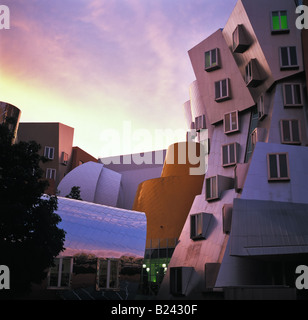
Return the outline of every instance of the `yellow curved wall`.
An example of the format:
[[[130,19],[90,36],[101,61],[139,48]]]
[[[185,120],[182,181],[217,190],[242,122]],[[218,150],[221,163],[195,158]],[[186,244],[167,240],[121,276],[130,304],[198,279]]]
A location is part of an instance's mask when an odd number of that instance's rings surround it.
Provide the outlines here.
[[[167,164],[168,160],[173,157],[172,152],[176,153],[180,144],[176,144],[169,147],[162,172],[162,177],[145,181],[139,185],[134,202],[133,210],[145,212],[147,217],[147,244],[150,239],[161,239],[179,238],[182,229],[195,197],[197,195],[201,194],[204,177],[204,174],[200,175],[189,175],[189,169],[193,166],[188,162],[185,164],[179,164],[177,156],[174,157],[174,164]],[[196,144],[197,149],[199,144]]]

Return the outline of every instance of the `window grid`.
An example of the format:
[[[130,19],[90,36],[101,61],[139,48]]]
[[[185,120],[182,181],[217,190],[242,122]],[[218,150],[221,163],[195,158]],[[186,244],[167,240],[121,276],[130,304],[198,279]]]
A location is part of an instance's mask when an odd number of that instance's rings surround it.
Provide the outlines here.
[[[236,143],[230,143],[232,144],[227,144],[222,146],[222,166],[225,167],[234,165],[237,163],[237,159],[238,155],[237,156],[238,150],[238,144]]]
[[[205,52],[205,70],[207,71],[211,71],[216,69],[219,68],[219,50],[220,49],[216,48],[215,49]]]
[[[206,200],[211,200],[218,199],[218,191],[217,180],[217,176],[213,176],[206,179]]]
[[[45,146],[44,153],[44,157],[49,158],[47,159],[53,160],[54,158],[54,147]]]
[[[56,169],[51,168],[47,168],[46,171],[46,179],[48,179],[55,180],[56,178]]]
[[[271,15],[271,19],[272,33],[287,32],[289,32],[288,22],[287,11],[285,10],[281,11],[273,11]]]

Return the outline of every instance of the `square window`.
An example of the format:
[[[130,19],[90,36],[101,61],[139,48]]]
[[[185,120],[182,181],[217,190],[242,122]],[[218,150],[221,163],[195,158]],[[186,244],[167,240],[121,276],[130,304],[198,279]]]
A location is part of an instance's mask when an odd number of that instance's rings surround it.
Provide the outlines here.
[[[268,167],[268,180],[271,181],[286,181],[290,180],[289,171],[288,153],[279,153],[275,154],[269,154],[267,155]]]
[[[221,102],[230,98],[229,79],[224,79],[216,82],[215,83],[215,101],[217,102]]]
[[[282,143],[289,144],[301,144],[300,133],[300,125],[299,120],[281,120],[280,123],[281,127],[281,131]]]
[[[281,70],[292,69],[296,69],[298,68],[297,51],[295,46],[292,46],[288,47],[281,47],[280,50],[280,64]]]
[[[284,84],[283,86],[284,106],[287,107],[302,107],[303,105],[303,98],[302,85],[300,84]]]
[[[216,48],[215,49],[205,52],[205,71],[209,71],[208,72],[218,69],[220,67],[219,58],[219,50],[220,49]]]
[[[272,30],[272,34],[279,33],[288,33],[289,31],[287,13],[287,11],[283,10],[285,11],[273,11],[271,15],[272,25],[271,24]]]
[[[226,134],[238,131],[239,129],[238,112],[239,111],[233,111],[235,112],[228,113],[224,115],[224,133]]]
[[[222,148],[222,166],[225,167],[234,165],[238,162],[238,158],[239,144],[237,143],[230,143],[232,144],[223,145]]]
[[[193,240],[202,240],[206,239],[206,232],[210,224],[210,223],[212,216],[211,214],[205,213],[201,212],[203,213],[194,214],[190,216],[190,224],[191,228],[190,237]]]

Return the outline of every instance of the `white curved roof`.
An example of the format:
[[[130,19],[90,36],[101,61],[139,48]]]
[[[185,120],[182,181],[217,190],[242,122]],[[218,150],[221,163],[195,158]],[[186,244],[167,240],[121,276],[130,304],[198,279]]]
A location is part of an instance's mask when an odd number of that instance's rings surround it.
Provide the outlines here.
[[[68,173],[61,181],[58,187],[59,195],[60,196],[64,197],[70,193],[72,187],[76,186],[80,186],[80,195],[83,200],[89,202],[111,206],[116,206],[120,189],[121,177],[122,175],[109,169],[105,168],[103,164],[92,162],[87,162],[77,167]]]
[[[72,256],[78,253],[93,254],[98,257],[103,258],[119,258],[122,256],[132,256],[143,257],[144,255],[146,240],[146,217],[144,213],[115,208],[66,198],[58,197],[58,208],[56,212],[62,220],[57,226],[66,231],[65,246],[65,251],[60,254],[60,256]]]

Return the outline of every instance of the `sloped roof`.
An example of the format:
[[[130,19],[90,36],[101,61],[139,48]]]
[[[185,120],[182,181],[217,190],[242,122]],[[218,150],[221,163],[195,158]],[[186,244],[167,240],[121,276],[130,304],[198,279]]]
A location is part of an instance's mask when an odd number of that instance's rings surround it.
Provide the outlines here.
[[[62,219],[58,226],[66,231],[65,247],[65,251],[60,254],[62,256],[72,256],[78,253],[93,254],[101,258],[119,258],[122,256],[144,256],[146,237],[146,217],[144,213],[105,206],[66,198],[58,197],[58,208],[56,212]]]
[[[291,254],[308,253],[308,204],[267,201],[253,200],[235,199],[232,214],[232,225],[230,237],[230,255],[239,256],[253,256]]]

